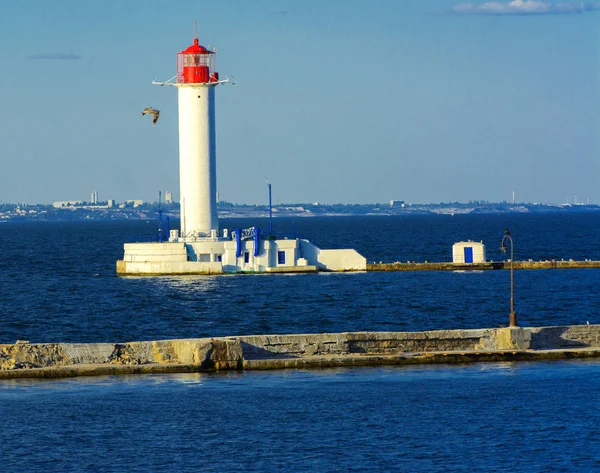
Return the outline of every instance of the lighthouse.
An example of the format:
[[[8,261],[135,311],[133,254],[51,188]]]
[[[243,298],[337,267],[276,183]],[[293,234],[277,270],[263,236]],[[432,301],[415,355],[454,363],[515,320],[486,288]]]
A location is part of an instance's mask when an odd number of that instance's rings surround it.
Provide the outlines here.
[[[215,66],[216,53],[200,45],[196,36],[192,45],[177,54],[177,73],[174,85],[178,92],[180,204],[180,237],[185,240],[192,240],[201,237],[215,236],[219,231],[216,203],[217,188],[216,173],[215,98],[215,88],[224,81],[220,81]]]
[[[243,273],[287,273],[325,271],[365,271],[367,260],[353,249],[322,250],[307,240],[283,235],[277,238],[270,227],[267,235],[258,227],[219,230],[217,209],[215,106],[215,88],[229,80],[220,80],[215,68],[216,52],[201,46],[196,34],[192,45],[177,54],[177,71],[175,76],[165,82],[152,82],[156,85],[177,87],[178,94],[180,202],[180,229],[168,231],[168,241],[163,240],[161,210],[159,214],[161,221],[158,241],[124,243],[124,258],[116,262],[117,274],[157,276],[165,275]]]

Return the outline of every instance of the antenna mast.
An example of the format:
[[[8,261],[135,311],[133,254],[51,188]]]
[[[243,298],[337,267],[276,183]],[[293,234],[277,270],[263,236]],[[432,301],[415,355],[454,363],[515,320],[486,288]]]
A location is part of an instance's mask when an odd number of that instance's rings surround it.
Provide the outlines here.
[[[163,220],[162,215],[163,217],[163,212],[161,206],[161,192],[159,189],[158,209],[159,221],[158,236],[158,240],[161,244],[164,240],[163,231]]]
[[[272,235],[272,199],[271,184],[265,177],[265,181],[266,181],[268,187],[269,201],[269,235]]]
[[[197,30],[197,22],[198,21],[194,20],[194,38],[197,39],[198,39]]]

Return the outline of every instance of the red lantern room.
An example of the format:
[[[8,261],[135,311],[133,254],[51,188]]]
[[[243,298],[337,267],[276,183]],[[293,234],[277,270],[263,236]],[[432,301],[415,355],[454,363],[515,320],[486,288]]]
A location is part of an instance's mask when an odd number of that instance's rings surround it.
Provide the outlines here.
[[[198,40],[196,37],[193,44],[185,50],[177,53],[177,83],[201,83],[218,82],[218,73],[214,71],[215,65],[215,53],[208,50],[199,44]]]

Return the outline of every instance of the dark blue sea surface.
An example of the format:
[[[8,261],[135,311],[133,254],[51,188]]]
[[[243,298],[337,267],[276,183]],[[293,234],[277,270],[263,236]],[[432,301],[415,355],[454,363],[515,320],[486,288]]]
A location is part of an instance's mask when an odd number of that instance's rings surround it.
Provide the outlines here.
[[[460,472],[600,472],[600,362],[522,363],[180,375],[83,378],[51,381],[0,381],[0,472],[131,472],[266,471],[333,472],[347,471]],[[500,326],[509,322],[509,271],[259,275],[136,278],[115,276],[115,261],[123,256],[123,242],[154,237],[156,221],[6,224],[0,226],[0,344],[25,339],[35,342],[104,342],[268,333],[334,332],[364,330],[414,330]],[[505,227],[514,237],[516,259],[600,259],[600,216],[595,214],[480,215],[275,219],[276,233],[306,237],[324,248],[355,248],[370,261],[450,261],[452,244],[463,239],[484,240],[489,260],[505,259],[498,249]],[[523,326],[598,323],[600,269],[516,271],[516,309]],[[257,223],[251,220],[224,220],[221,228],[249,227]]]
[[[202,472],[248,471],[349,472],[377,471],[384,472],[587,472],[600,471],[600,364],[597,360],[576,362],[520,363],[268,372],[87,378],[51,381],[5,381],[0,383],[0,455],[2,472]]]
[[[123,256],[123,242],[154,237],[158,226],[155,220],[126,222],[87,222],[0,224],[0,343],[12,343],[20,338],[36,342],[105,342],[273,333],[307,333],[357,331],[393,331],[494,327],[507,323],[510,289],[508,271],[465,272],[328,273],[296,275],[244,275],[141,278],[117,277],[114,263]],[[305,237],[324,248],[355,248],[370,261],[450,261],[452,243],[463,240],[481,240],[486,244],[488,260],[504,260],[499,247],[505,228],[510,228],[515,243],[515,260],[600,259],[600,215],[593,213],[561,214],[525,214],[382,217],[347,217],[276,219],[274,223],[275,233]],[[516,271],[515,276],[515,307],[521,324],[529,326],[600,323],[597,310],[600,305],[600,269]],[[257,224],[255,220],[221,220],[221,228],[248,227]],[[258,220],[258,224],[268,228],[267,220]]]

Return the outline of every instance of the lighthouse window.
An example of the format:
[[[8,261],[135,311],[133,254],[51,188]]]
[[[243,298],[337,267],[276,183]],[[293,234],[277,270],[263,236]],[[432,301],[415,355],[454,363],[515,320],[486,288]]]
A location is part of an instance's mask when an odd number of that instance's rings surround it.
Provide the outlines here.
[[[278,251],[278,264],[282,265],[286,263],[286,258],[285,251]]]
[[[249,252],[244,252],[244,263],[249,263]]]

